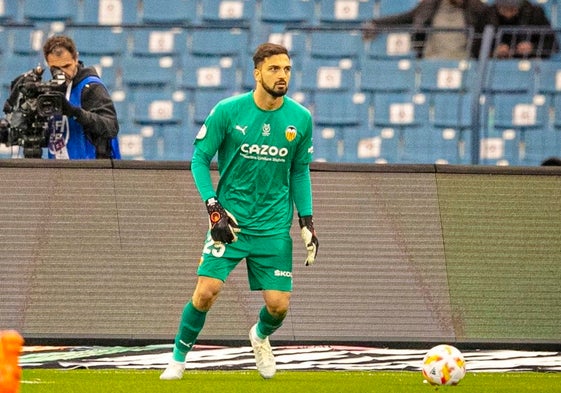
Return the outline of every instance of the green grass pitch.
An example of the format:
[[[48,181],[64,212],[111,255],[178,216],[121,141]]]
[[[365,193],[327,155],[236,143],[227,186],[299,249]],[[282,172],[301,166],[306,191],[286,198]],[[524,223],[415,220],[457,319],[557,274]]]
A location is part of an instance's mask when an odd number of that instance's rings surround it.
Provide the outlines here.
[[[561,392],[561,373],[516,372],[494,373],[479,373],[469,372],[459,385],[434,387],[424,383],[420,372],[400,371],[377,371],[373,372],[357,371],[279,371],[272,380],[264,380],[254,371],[187,371],[181,381],[162,381],[158,379],[161,370],[65,370],[43,369],[24,369],[20,393],[36,392],[47,393],[98,393],[102,392],[121,393],[167,392],[228,393],[250,393],[254,392],[267,393],[322,393],[367,392],[400,393],[463,392],[476,393]]]

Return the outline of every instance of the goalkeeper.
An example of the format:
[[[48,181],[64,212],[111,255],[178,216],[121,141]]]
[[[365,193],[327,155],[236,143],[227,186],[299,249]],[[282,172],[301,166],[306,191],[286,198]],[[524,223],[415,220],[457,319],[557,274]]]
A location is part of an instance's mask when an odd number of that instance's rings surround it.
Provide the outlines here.
[[[267,42],[258,47],[253,55],[255,87],[253,91],[224,99],[214,107],[196,137],[191,169],[195,183],[209,214],[209,229],[198,269],[198,281],[192,297],[183,310],[175,342],[172,359],[160,378],[164,380],[182,379],[186,355],[192,348],[205,322],[206,315],[217,298],[230,272],[245,258],[250,290],[261,291],[265,303],[249,333],[257,368],[263,378],[272,378],[276,371],[275,361],[268,337],[281,327],[288,311],[292,287],[292,240],[289,234],[296,206],[302,238],[307,251],[306,266],[314,263],[318,248],[312,217],[312,197],[309,164],[312,158],[312,120],[310,111],[286,96],[291,74],[291,62],[286,47]],[[210,163],[217,152],[219,179],[215,192],[211,178]]]

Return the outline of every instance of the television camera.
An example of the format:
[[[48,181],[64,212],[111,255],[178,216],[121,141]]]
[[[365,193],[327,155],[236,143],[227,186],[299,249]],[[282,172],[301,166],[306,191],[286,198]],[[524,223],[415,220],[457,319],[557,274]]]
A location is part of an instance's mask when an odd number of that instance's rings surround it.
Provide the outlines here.
[[[3,110],[7,117],[0,119],[0,142],[7,146],[18,145],[23,147],[24,158],[42,158],[42,147],[47,147],[49,140],[49,121],[53,116],[62,115],[62,97],[60,88],[65,82],[65,74],[58,68],[51,68],[52,80],[43,82],[42,78],[44,70],[40,65],[22,75],[12,82],[10,97],[6,100]]]

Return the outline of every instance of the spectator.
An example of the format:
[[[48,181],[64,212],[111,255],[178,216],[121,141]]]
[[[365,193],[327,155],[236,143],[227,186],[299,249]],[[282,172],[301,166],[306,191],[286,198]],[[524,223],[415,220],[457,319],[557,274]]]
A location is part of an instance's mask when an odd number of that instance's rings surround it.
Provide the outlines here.
[[[403,25],[410,25],[413,29],[413,41],[419,57],[429,58],[460,59],[471,57],[477,58],[479,54],[481,36],[486,25],[488,7],[479,0],[423,0],[414,8],[407,12],[373,20],[363,25],[363,38],[368,39],[374,38],[377,32],[384,27],[395,27]],[[475,36],[471,37],[468,32],[471,27]],[[440,31],[429,31],[432,28]]]
[[[533,58],[537,57],[546,58],[558,50],[558,44],[555,37],[555,33],[552,31],[550,22],[547,17],[544,10],[541,6],[533,4],[526,0],[496,0],[494,4],[490,7],[489,16],[492,25],[498,29],[493,53],[495,58]],[[506,29],[501,32],[501,27]]]

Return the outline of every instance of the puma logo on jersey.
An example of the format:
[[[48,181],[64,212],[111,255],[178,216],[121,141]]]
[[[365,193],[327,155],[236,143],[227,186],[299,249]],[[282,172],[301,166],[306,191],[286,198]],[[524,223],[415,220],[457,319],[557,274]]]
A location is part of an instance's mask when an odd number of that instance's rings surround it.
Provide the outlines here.
[[[245,133],[248,126],[245,126],[243,127],[239,125],[237,125],[236,124],[235,129],[239,131],[244,135],[246,135]]]

